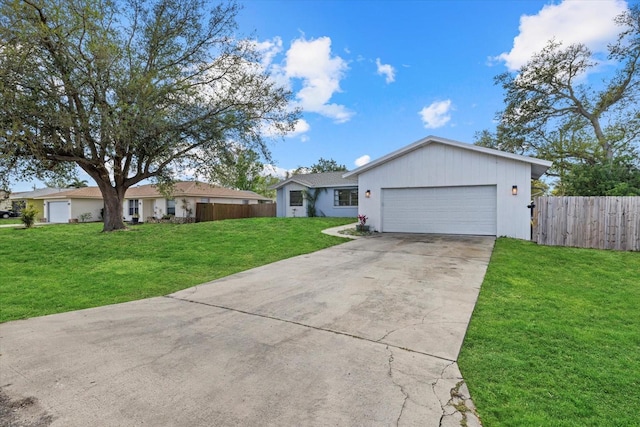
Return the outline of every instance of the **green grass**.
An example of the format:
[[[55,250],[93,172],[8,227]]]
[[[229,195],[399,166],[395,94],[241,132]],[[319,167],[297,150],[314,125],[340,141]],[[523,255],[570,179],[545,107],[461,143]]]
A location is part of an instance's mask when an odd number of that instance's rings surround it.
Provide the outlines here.
[[[0,228],[0,322],[122,302],[149,297],[163,295],[208,281],[279,260],[315,251],[347,240],[322,234],[320,230],[353,222],[353,218],[253,218],[180,225],[172,224],[146,224],[132,227],[131,231],[101,233],[102,224],[95,223],[66,225],[51,225],[29,229]]]
[[[640,253],[606,251],[542,246],[510,239],[498,239],[459,359],[459,364],[485,427],[508,426],[639,426],[640,420]]]
[[[0,218],[0,225],[17,224],[22,224],[21,218],[19,217],[11,217],[9,218]]]

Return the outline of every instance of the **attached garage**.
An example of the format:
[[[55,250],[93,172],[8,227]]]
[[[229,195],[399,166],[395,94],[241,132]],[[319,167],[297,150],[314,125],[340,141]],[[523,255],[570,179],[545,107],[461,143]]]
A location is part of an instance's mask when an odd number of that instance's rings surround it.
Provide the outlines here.
[[[488,235],[496,235],[496,185],[490,186],[469,186],[447,187],[382,189],[382,229],[389,232]]]
[[[547,161],[518,155],[433,136],[429,136],[380,158],[343,175],[345,178],[358,177],[359,214],[368,216],[368,223],[376,231],[389,232],[486,235],[505,236],[526,239],[530,239],[530,224],[531,180],[540,178],[552,164]]]
[[[53,223],[67,223],[69,219],[69,201],[63,201],[47,202],[47,218],[48,222]]]

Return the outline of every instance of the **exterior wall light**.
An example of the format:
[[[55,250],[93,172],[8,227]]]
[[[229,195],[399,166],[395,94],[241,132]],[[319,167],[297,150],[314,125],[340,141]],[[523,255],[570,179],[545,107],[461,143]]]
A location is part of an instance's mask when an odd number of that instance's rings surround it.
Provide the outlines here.
[[[512,188],[512,195],[516,196],[518,193],[518,189],[517,185],[513,185]]]
[[[365,195],[366,198],[370,198],[371,194],[371,191],[370,190],[366,190]]]

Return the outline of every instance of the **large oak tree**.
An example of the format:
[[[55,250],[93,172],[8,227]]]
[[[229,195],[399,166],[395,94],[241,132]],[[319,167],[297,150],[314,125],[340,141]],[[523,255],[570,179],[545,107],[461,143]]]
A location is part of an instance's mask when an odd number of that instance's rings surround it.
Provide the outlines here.
[[[640,6],[634,5],[615,19],[621,29],[617,40],[608,46],[607,62],[595,59],[591,51],[583,44],[564,45],[553,39],[516,72],[506,72],[496,77],[496,81],[504,90],[505,107],[497,116],[499,124],[495,133],[483,131],[476,135],[476,144],[512,152],[537,156],[555,162],[549,173],[560,178],[555,189],[561,194],[585,191],[589,184],[584,173],[580,172],[580,186],[567,186],[565,181],[575,178],[574,173],[596,167],[622,178],[628,175],[614,172],[624,163],[629,168],[636,168],[640,131]],[[606,80],[598,81],[589,78],[592,73],[615,66]],[[596,174],[592,174],[593,191],[600,191]]]
[[[209,7],[209,1],[192,0],[0,0],[0,173],[5,180],[9,176],[44,176],[64,173],[79,167],[95,180],[104,198],[104,231],[123,229],[122,204],[126,189],[146,179],[168,182],[184,169],[195,170],[205,177],[211,165],[216,165],[229,148],[239,143],[269,155],[260,130],[274,128],[283,133],[292,129],[300,113],[289,108],[290,92],[276,85],[261,65],[255,43],[236,34],[237,3],[231,2]]]

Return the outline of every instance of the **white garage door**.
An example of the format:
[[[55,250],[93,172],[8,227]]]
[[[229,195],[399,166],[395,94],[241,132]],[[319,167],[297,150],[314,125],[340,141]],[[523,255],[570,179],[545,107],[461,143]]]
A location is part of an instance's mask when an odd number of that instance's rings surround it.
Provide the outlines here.
[[[468,186],[460,187],[382,189],[382,232],[432,233],[455,234],[496,235],[496,186]]]
[[[67,200],[63,202],[48,202],[48,222],[55,223],[67,223],[69,218],[69,212]]]

